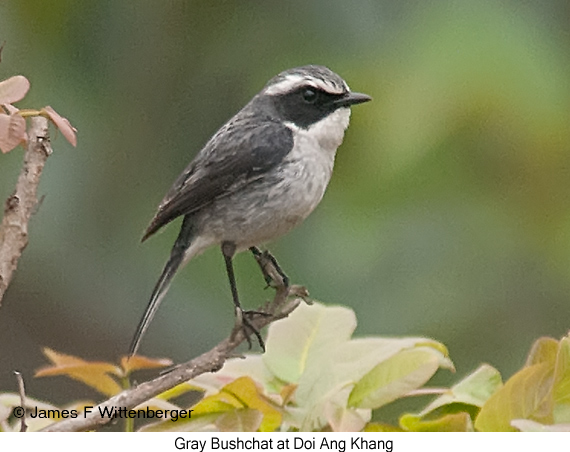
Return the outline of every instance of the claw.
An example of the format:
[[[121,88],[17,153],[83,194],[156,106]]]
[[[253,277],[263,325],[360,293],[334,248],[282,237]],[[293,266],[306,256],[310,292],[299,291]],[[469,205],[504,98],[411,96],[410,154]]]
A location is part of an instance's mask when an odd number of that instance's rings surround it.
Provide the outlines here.
[[[261,348],[265,353],[265,344],[263,339],[260,333],[257,328],[255,328],[248,318],[249,317],[254,315],[258,315],[271,316],[271,314],[259,311],[244,311],[241,309],[236,309],[236,323],[234,328],[234,332],[240,330],[243,332],[248,344],[249,349],[253,348],[252,347],[252,342],[249,334],[254,334]]]
[[[273,255],[269,251],[265,250],[262,252],[258,247],[250,247],[250,250],[254,256],[262,272],[265,281],[268,287],[277,288],[281,286],[289,287],[289,279],[288,277],[281,268]],[[278,280],[281,279],[281,284]]]

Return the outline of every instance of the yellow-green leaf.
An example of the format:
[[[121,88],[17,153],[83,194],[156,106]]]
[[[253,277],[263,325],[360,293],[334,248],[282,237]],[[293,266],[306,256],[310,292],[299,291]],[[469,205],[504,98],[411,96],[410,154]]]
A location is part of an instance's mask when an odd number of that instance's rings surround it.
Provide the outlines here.
[[[552,338],[548,337],[543,337],[536,340],[532,346],[527,359],[525,366],[530,366],[544,362],[552,364],[555,362],[557,354],[558,348],[558,341]]]
[[[156,397],[158,398],[167,400],[178,397],[181,395],[188,393],[186,392],[194,391],[203,393],[203,389],[188,382],[183,382],[173,388],[163,392]]]
[[[350,394],[347,406],[363,408],[377,408],[394,400],[421,386],[430,379],[441,365],[445,365],[447,359],[436,349],[429,347],[420,347],[404,350],[377,365],[360,380],[356,384]]]
[[[567,336],[561,340],[558,349],[556,360],[553,390],[553,414],[554,422],[559,423],[570,423],[570,337]]]
[[[552,388],[554,368],[553,364],[542,362],[524,368],[511,377],[500,390],[493,394],[483,406],[475,422],[475,428],[480,431],[493,431],[502,432],[515,430],[511,425],[512,419],[529,419],[552,424]]]
[[[222,394],[218,393],[203,399],[196,405],[193,408],[193,415],[199,415],[224,412],[232,410],[237,408],[241,408],[242,406],[239,401],[227,394]]]
[[[371,422],[371,423],[366,424],[365,428],[361,431],[366,432],[403,432],[404,430],[399,427],[388,424],[375,422]]]
[[[318,303],[314,303],[310,306],[302,304],[287,318],[271,324],[269,328],[266,347],[266,352],[263,356],[264,363],[271,370],[275,376],[288,383],[297,383],[308,364],[313,364],[324,354],[329,354],[340,344],[349,340],[356,326],[356,320],[354,312],[347,308],[338,306],[328,307]]]
[[[448,414],[438,418],[427,420],[418,415],[406,414],[400,418],[400,426],[407,431],[418,432],[458,432],[473,431],[473,427],[470,415],[466,412],[460,412],[462,413]]]
[[[494,368],[487,364],[483,364],[477,369],[432,402],[423,410],[419,414],[420,417],[426,416],[427,414],[453,404],[463,404],[472,405],[479,408],[498,390],[502,387],[502,381],[500,373]]]
[[[194,408],[193,415],[213,413],[216,412],[226,412],[248,408],[255,409],[263,414],[263,419],[260,424],[259,431],[273,431],[281,424],[282,416],[280,412],[260,393],[254,381],[248,377],[241,377],[224,387],[219,393],[206,397],[197,404]]]
[[[244,409],[238,409],[226,412],[216,419],[215,424],[221,432],[254,432],[261,428],[261,424],[264,418],[263,413],[255,409],[246,408]]]

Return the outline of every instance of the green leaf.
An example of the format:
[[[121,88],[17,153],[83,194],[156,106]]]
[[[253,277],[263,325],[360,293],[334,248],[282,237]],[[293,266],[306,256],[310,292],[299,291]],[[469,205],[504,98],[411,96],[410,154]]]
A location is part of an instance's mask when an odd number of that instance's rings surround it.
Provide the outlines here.
[[[202,393],[203,392],[202,388],[191,384],[188,382],[184,382],[158,395],[157,398],[167,400],[176,398],[182,395],[192,391],[198,392]]]
[[[350,339],[355,327],[355,316],[352,310],[340,307],[329,307],[316,303],[310,306],[301,304],[288,318],[274,323],[269,330],[267,341],[267,352],[262,357],[249,355],[244,359],[229,360],[220,372],[200,376],[189,383],[205,389],[208,396],[215,395],[224,387],[237,378],[248,376],[264,389],[262,393],[271,395],[272,402],[284,409],[286,414],[285,428],[309,431],[325,428],[360,430],[370,418],[370,408],[348,406],[349,395],[355,384],[379,364],[393,357],[404,350],[421,349],[424,354],[437,357],[438,366],[453,368],[444,345],[431,339],[419,337],[403,338],[388,338],[374,337],[358,339]]]
[[[282,416],[279,410],[264,396],[259,391],[254,381],[248,377],[241,377],[226,385],[217,393],[204,398],[194,406],[191,418],[180,419],[175,422],[167,420],[153,424],[140,429],[146,431],[192,431],[209,430],[216,428],[221,431],[274,431],[281,425]]]
[[[296,399],[300,406],[318,409],[327,403],[346,404],[349,393],[344,389],[350,387],[359,381],[377,365],[404,350],[413,348],[420,344],[428,345],[436,350],[442,347],[441,343],[424,338],[374,338],[353,339],[337,346],[333,349],[323,350],[317,361],[308,363],[304,373],[300,378],[296,394]]]
[[[492,395],[482,408],[475,422],[475,428],[480,431],[491,431],[502,432],[515,430],[510,423],[514,419],[529,419],[552,423],[552,387],[554,368],[553,363],[543,362],[524,368],[511,377],[502,388]]]
[[[216,393],[226,385],[241,377],[246,376],[264,386],[266,390],[271,390],[277,392],[281,390],[285,383],[278,380],[269,370],[265,365],[261,355],[246,354],[243,358],[234,358],[227,360],[222,369],[219,372],[202,374],[191,381],[192,385],[206,392],[207,395]]]
[[[445,393],[437,398],[419,413],[419,417],[423,417],[432,412],[453,404],[463,404],[472,405],[480,408],[494,393],[502,387],[502,381],[500,373],[494,368],[487,364],[483,364],[479,368],[452,387]]]
[[[263,419],[259,426],[259,431],[274,431],[281,423],[282,418],[281,414],[258,390],[255,382],[248,377],[242,377],[225,386],[218,394],[216,394],[205,398],[195,406],[193,414],[203,414],[217,412],[227,412],[239,409],[253,408],[263,414]]]
[[[559,344],[557,340],[549,337],[543,337],[536,340],[530,350],[525,366],[530,366],[541,363],[545,362],[550,363],[554,363],[556,359]]]
[[[304,431],[319,429],[331,422],[327,414],[331,406],[346,407],[351,388],[376,366],[380,363],[396,355],[403,350],[410,349],[421,346],[431,350],[439,356],[445,355],[444,359],[446,367],[453,367],[447,356],[447,351],[443,344],[433,340],[421,337],[403,338],[389,338],[375,337],[356,339],[349,339],[353,328],[351,323],[339,334],[332,332],[330,328],[322,323],[314,324],[313,328],[329,331],[334,338],[322,344],[314,354],[305,363],[302,373],[298,379],[298,384],[294,399],[300,409],[293,417],[295,427]],[[316,309],[321,315],[304,315],[312,310],[315,306],[302,306],[303,322],[312,317],[314,323],[341,317],[328,314],[322,311],[339,309],[317,305]],[[370,413],[360,413],[359,416],[365,419]],[[350,318],[347,314],[347,320],[353,318],[354,314],[350,311]],[[281,340],[291,340],[287,337],[283,336]]]
[[[353,311],[343,307],[327,307],[319,303],[314,303],[310,306],[302,304],[287,318],[272,324],[269,328],[266,346],[266,352],[263,356],[264,363],[277,377],[286,382],[291,383],[297,382],[308,364],[317,362],[324,350],[334,350],[336,346],[349,340],[356,326],[356,319]]]
[[[435,419],[425,420],[420,415],[405,414],[400,419],[400,426],[404,429],[411,432],[460,432],[473,431],[473,425],[469,413],[465,412],[460,412],[462,413],[448,414]]]
[[[383,423],[371,422],[373,423],[368,423],[362,431],[365,432],[403,432],[404,430],[399,427],[388,424]]]
[[[429,347],[417,347],[417,348],[405,350],[380,363],[358,381],[352,390],[348,400],[348,405],[352,407],[369,408],[378,408],[400,397],[421,386],[430,379],[440,366],[449,366],[449,360],[436,349]]]
[[[218,427],[219,431],[226,432],[254,432],[260,430],[262,422],[264,417],[263,413],[255,409],[246,408],[246,409],[233,410],[223,414],[215,420],[215,425]]]
[[[567,336],[560,341],[556,358],[553,389],[553,418],[556,423],[570,423],[570,337]]]

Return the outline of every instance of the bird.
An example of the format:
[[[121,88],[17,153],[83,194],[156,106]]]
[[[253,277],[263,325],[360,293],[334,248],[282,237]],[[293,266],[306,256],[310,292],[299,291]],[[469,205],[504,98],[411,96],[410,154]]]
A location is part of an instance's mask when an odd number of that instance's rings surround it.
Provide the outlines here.
[[[239,301],[233,266],[233,258],[236,253],[249,250],[257,257],[262,253],[258,247],[282,236],[301,223],[320,203],[332,174],[336,151],[342,142],[349,123],[351,106],[370,101],[371,96],[352,91],[340,76],[325,66],[307,65],[286,70],[273,77],[247,104],[215,133],[175,181],[161,202],[142,238],[143,242],[160,229],[178,217],[183,217],[181,227],[162,272],[153,290],[130,346],[129,357],[136,354],[142,338],[166,293],[177,270],[210,247],[218,245],[223,255],[236,315],[236,324],[240,324],[251,347],[249,334],[255,334],[262,349],[264,345],[260,334],[251,324]],[[287,286],[290,282],[272,255],[267,253]]]

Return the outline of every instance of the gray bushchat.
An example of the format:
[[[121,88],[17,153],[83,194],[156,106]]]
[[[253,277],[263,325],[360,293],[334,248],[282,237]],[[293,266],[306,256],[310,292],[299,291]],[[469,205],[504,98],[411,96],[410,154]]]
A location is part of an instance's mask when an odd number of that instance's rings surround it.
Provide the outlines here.
[[[263,349],[263,341],[259,333],[251,324],[238,299],[232,260],[235,253],[249,249],[259,258],[260,252],[257,246],[280,237],[302,222],[321,201],[331,176],[336,151],[342,142],[349,120],[351,106],[372,100],[368,95],[352,92],[342,78],[324,66],[310,65],[287,70],[277,75],[234,116],[216,132],[176,180],[160,204],[158,210],[144,234],[143,241],[177,217],[183,216],[181,228],[162,273],[154,288],[145,312],[138,326],[130,348],[130,356],[134,355],[146,330],[166,292],[176,271],[194,257],[213,245],[219,245],[224,257],[238,322],[247,337],[253,332]],[[284,285],[289,281],[273,259],[276,268],[283,277]]]

